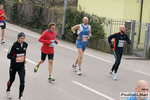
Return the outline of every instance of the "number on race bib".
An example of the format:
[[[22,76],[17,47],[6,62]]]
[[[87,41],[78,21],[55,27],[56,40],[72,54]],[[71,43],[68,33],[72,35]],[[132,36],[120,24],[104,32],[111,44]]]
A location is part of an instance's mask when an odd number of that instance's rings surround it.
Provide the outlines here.
[[[88,35],[83,35],[82,38],[82,42],[87,42],[88,38]]]
[[[124,40],[119,40],[118,47],[123,47],[124,45]]]
[[[25,57],[24,53],[20,53],[22,54],[17,54],[17,58],[22,58],[24,62],[25,59]],[[21,63],[18,61],[16,61],[16,63]]]

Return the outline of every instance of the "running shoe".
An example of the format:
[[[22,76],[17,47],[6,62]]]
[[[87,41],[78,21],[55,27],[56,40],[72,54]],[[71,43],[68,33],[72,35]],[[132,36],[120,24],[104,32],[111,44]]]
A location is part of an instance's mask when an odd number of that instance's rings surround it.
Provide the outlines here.
[[[11,99],[10,91],[6,91],[6,95],[8,99]]]
[[[5,42],[2,38],[1,40],[1,44],[5,43]]]
[[[21,97],[17,100],[23,100],[23,97]]]
[[[81,75],[81,69],[78,70],[78,75]]]
[[[73,63],[72,67],[75,73],[76,71],[77,73],[76,67],[78,67],[74,64]]]
[[[115,80],[117,80],[117,74],[115,72],[113,78]]]
[[[35,74],[36,73],[39,67],[37,65],[34,69]]]
[[[112,78],[113,76],[113,72],[111,71],[110,70],[109,74]]]
[[[55,81],[55,80],[52,75],[48,78],[48,81]]]

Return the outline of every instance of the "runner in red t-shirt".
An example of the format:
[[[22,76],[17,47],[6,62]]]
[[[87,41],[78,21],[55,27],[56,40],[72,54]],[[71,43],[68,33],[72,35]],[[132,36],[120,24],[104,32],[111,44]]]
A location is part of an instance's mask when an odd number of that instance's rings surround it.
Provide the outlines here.
[[[43,44],[41,48],[41,59],[35,68],[34,67],[34,72],[37,72],[38,69],[40,64],[44,62],[46,57],[46,55],[48,55],[48,59],[49,65],[48,70],[49,68],[49,76],[48,80],[51,81],[55,81],[55,80],[52,76],[53,61],[54,53],[54,45],[55,43],[58,44],[58,41],[54,38],[56,38],[55,31],[55,27],[56,27],[55,23],[51,22],[50,24],[49,22],[48,29],[43,32],[39,39],[39,41],[43,43]]]
[[[7,19],[7,17],[5,15],[4,8],[3,10],[3,6],[4,5],[0,4],[0,26],[2,30],[1,40],[1,44],[5,43],[4,40],[4,31],[6,27],[5,19]]]

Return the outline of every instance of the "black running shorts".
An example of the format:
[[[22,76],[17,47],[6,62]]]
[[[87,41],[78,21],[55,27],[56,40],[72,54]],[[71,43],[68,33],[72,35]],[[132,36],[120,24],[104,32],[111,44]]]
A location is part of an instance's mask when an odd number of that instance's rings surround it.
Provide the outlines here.
[[[6,24],[5,22],[3,26],[1,26],[0,25],[1,29],[5,29],[6,28]]]
[[[50,60],[53,60],[54,56],[54,52],[53,54],[46,54],[42,52],[41,53],[41,60],[45,61],[44,60],[46,59],[46,55],[48,55],[48,60],[52,59]]]

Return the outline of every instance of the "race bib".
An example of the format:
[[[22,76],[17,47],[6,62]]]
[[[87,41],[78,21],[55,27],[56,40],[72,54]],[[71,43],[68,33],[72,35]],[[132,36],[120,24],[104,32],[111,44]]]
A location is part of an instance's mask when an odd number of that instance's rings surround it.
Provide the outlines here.
[[[82,38],[82,42],[87,42],[88,40],[88,35],[83,35]]]
[[[5,23],[0,23],[0,26],[3,26],[4,24]]]
[[[124,42],[126,41],[123,40],[119,40],[118,47],[123,47],[124,46]]]
[[[17,58],[22,58],[24,62],[25,59],[25,57],[24,53],[20,53],[22,54],[17,54]],[[16,63],[21,63],[18,61],[16,61]]]
[[[51,40],[51,45],[50,43],[49,47],[54,47],[55,40]]]

